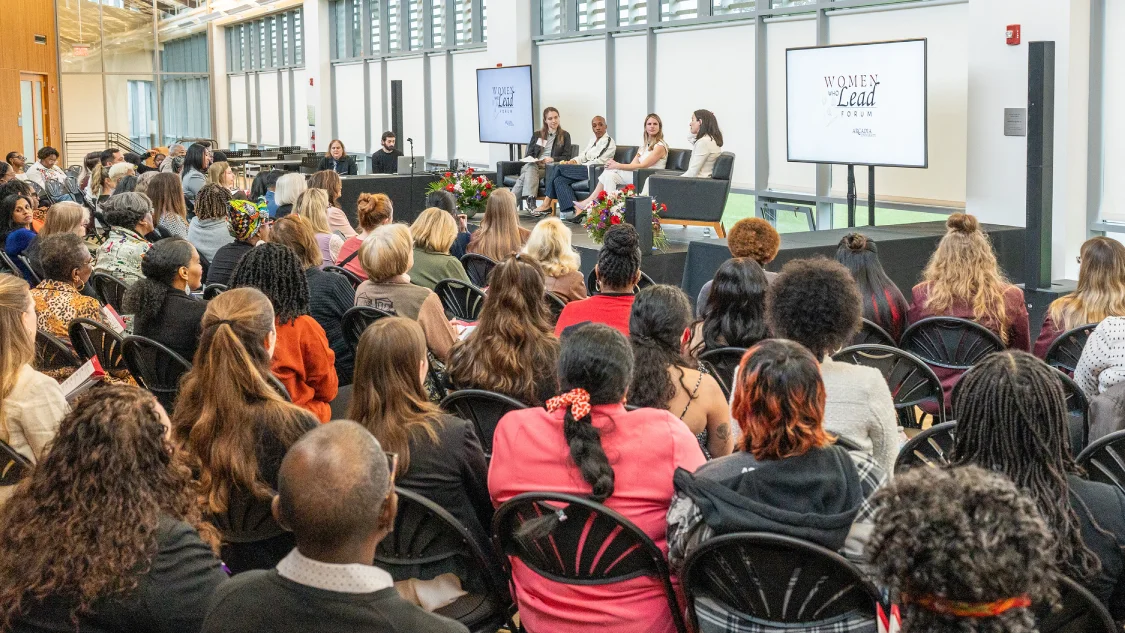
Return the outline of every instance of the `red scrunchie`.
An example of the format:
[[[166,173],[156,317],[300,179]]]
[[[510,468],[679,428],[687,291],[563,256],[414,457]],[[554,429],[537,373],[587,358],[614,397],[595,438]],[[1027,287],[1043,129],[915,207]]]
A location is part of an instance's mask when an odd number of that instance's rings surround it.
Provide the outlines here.
[[[935,596],[926,595],[914,596],[905,595],[901,598],[904,603],[913,603],[931,612],[958,617],[975,618],[995,617],[1015,608],[1025,608],[1031,606],[1031,599],[1026,594],[1018,596],[980,603],[952,600]]]
[[[582,418],[589,414],[591,410],[590,399],[589,393],[585,390],[580,388],[576,388],[564,394],[549,399],[546,403],[546,408],[549,413],[563,407],[569,406],[572,416],[576,419]]]

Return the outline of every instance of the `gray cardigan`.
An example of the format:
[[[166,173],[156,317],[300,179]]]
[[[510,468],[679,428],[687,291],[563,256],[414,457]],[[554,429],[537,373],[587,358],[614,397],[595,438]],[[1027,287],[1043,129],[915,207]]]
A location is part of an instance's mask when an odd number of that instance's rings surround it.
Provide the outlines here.
[[[203,257],[210,263],[214,258],[217,251],[222,247],[234,241],[230,233],[228,220],[224,217],[204,220],[194,217],[190,222],[187,233],[187,240],[192,243]]]
[[[182,182],[185,198],[193,202],[198,192],[206,183],[206,176],[200,172],[193,169],[191,170],[185,170],[182,176]]]

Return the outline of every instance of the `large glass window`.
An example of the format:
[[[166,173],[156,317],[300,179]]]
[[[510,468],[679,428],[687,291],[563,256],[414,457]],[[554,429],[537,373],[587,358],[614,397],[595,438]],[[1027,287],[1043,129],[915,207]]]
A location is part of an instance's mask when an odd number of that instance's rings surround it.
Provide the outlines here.
[[[423,36],[424,8],[422,0],[409,0],[409,46],[410,50],[420,50],[424,48]]]
[[[401,7],[400,0],[391,0],[388,4],[388,50],[392,51],[397,51],[401,49],[401,44],[399,31],[400,27],[400,21]]]
[[[691,19],[697,17],[698,9],[698,4],[697,0],[661,0],[661,21],[666,21],[686,19]]]
[[[303,63],[301,33],[302,9],[297,9],[256,20],[227,26],[227,45],[228,73],[248,72],[274,68],[301,67]],[[330,18],[338,32],[349,27],[346,17],[345,2],[335,2],[330,7]],[[330,52],[333,59],[346,56],[347,50],[342,47],[347,40],[341,37],[334,42]],[[363,0],[347,0],[359,3]],[[206,58],[206,51],[201,55]]]
[[[606,28],[606,0],[578,0],[576,4],[577,12],[577,29],[581,31]]]
[[[727,15],[745,12],[750,12],[754,10],[756,5],[755,0],[713,0],[712,9],[714,15]]]
[[[453,0],[455,14],[454,18],[455,40],[455,45],[464,45],[472,42],[472,28],[471,9],[472,5],[471,0]]]
[[[431,6],[432,16],[431,29],[433,45],[434,48],[445,48],[445,43],[444,37],[445,29],[445,23],[444,0],[431,0]]]
[[[629,26],[643,24],[647,21],[647,0],[618,0],[618,21],[620,26]]]

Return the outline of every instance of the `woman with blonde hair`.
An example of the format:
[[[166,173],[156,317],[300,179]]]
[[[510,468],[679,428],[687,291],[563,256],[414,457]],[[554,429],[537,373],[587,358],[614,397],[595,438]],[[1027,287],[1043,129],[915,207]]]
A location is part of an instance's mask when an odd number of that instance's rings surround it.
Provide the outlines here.
[[[356,232],[345,213],[341,210],[339,201],[342,194],[342,180],[339,174],[333,170],[323,170],[315,173],[308,179],[308,187],[326,190],[328,197],[327,220],[329,228],[334,232],[339,232],[345,239],[355,236]]]
[[[1044,359],[1051,344],[1064,332],[1083,325],[1100,322],[1111,316],[1120,317],[1125,315],[1125,246],[1111,238],[1100,236],[1087,240],[1081,247],[1079,259],[1080,265],[1079,277],[1075,291],[1052,302],[1048,310],[1034,348],[1035,355]]]
[[[516,198],[510,190],[502,188],[493,191],[487,200],[485,213],[478,230],[474,232],[466,249],[466,253],[476,253],[497,261],[519,252],[530,235],[530,231],[519,226],[516,205]]]
[[[316,417],[301,408],[285,401],[268,378],[277,338],[273,308],[268,297],[254,288],[237,288],[225,292],[209,302],[202,319],[202,330],[192,369],[185,375],[172,419],[173,434],[197,476],[199,500],[206,514],[222,534],[222,559],[234,572],[271,568],[295,547],[293,537],[272,518],[271,503],[277,487],[277,471],[288,448],[318,423]]]
[[[171,236],[187,238],[189,223],[181,179],[174,174],[169,172],[154,173],[146,189],[146,193],[152,202],[155,225]]]
[[[326,211],[328,206],[329,196],[325,190],[317,188],[310,188],[300,194],[295,203],[293,209],[294,214],[306,219],[313,228],[322,258],[321,266],[333,264],[344,242],[343,238],[332,232],[328,223]]]
[[[536,259],[545,274],[545,289],[561,297],[567,302],[587,298],[587,292],[584,278],[580,270],[580,259],[572,244],[572,231],[556,218],[548,218],[539,222],[532,231],[522,252]]]
[[[440,299],[430,289],[412,284],[406,272],[413,266],[413,242],[409,228],[402,224],[389,224],[376,228],[360,249],[358,258],[368,278],[356,290],[355,305],[376,307],[419,322],[425,335],[429,350],[443,363],[448,357],[451,347],[457,339],[456,332],[446,317]]]
[[[633,161],[627,164],[619,163],[614,160],[608,161],[596,187],[586,199],[575,203],[574,209],[578,214],[571,221],[580,223],[582,213],[592,205],[602,191],[616,192],[619,187],[635,183],[633,171],[641,169],[665,169],[668,155],[668,147],[663,136],[662,121],[657,114],[651,113],[646,116],[644,124],[644,142]]]
[[[457,224],[451,215],[442,209],[431,207],[423,211],[410,227],[414,243],[414,263],[408,273],[411,283],[428,288],[433,289],[440,280],[453,279],[470,282],[461,262],[450,254],[450,249],[457,235]]]
[[[337,256],[336,264],[342,267],[363,279],[367,279],[367,273],[359,261],[359,253],[361,245],[377,228],[391,222],[393,215],[393,206],[389,197],[382,193],[360,193],[357,202],[357,217],[361,232],[345,241]]]
[[[220,161],[212,164],[208,168],[206,172],[206,180],[207,184],[217,184],[232,192],[236,191],[234,172],[227,161]]]
[[[23,253],[28,258],[32,269],[40,279],[44,278],[39,252],[43,238],[53,234],[73,233],[83,240],[86,236],[88,227],[90,223],[90,212],[86,207],[76,202],[65,201],[53,204],[48,210],[43,226],[38,233],[36,237]]]

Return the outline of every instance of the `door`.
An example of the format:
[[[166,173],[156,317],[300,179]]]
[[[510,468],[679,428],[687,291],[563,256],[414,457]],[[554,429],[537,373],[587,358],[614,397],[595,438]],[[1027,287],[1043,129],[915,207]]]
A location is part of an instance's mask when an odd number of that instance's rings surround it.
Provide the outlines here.
[[[48,144],[49,140],[47,133],[48,112],[46,106],[46,76],[37,74],[21,73],[20,78],[21,110],[19,117],[23,140],[23,153],[27,158],[29,163],[35,160],[37,151]]]

